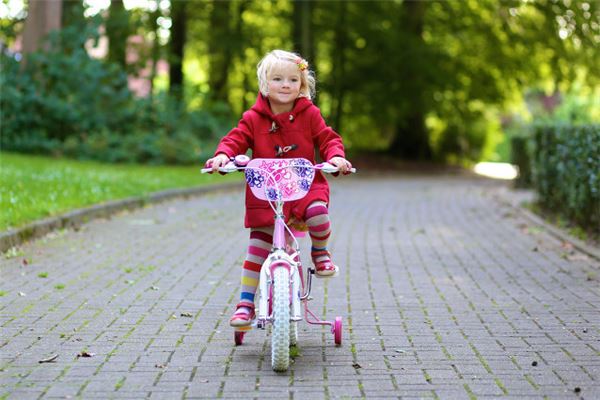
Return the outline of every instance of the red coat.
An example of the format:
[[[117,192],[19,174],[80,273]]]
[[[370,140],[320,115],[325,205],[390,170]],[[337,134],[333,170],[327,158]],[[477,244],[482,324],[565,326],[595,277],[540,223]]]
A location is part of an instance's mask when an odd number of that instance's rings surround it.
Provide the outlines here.
[[[271,110],[267,98],[259,93],[255,105],[245,112],[237,127],[232,129],[220,142],[214,154],[223,153],[230,157],[246,153],[248,149],[252,150],[251,158],[276,158],[279,149],[288,150],[279,156],[286,158],[305,158],[315,164],[315,147],[318,148],[321,160],[329,160],[336,156],[345,157],[344,147],[340,135],[327,126],[318,108],[309,100],[303,97],[297,99],[291,112],[274,115]],[[298,219],[303,219],[306,207],[311,203],[318,200],[329,203],[329,186],[322,172],[317,172],[310,191],[305,198],[284,204],[284,212],[287,220],[292,214]],[[246,204],[245,227],[250,228],[269,226],[273,225],[273,212],[267,202],[257,199],[246,186]]]

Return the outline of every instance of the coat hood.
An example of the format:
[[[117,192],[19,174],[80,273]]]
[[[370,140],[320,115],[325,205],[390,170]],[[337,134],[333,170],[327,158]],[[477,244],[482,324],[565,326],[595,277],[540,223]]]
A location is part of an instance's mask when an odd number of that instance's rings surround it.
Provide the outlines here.
[[[311,101],[304,97],[299,97],[295,102],[292,110],[288,113],[283,113],[276,115],[271,110],[268,98],[261,93],[259,93],[255,104],[250,108],[259,114],[264,116],[268,118],[273,121],[277,121],[281,118],[288,119],[290,114],[296,116],[308,108],[312,105]]]

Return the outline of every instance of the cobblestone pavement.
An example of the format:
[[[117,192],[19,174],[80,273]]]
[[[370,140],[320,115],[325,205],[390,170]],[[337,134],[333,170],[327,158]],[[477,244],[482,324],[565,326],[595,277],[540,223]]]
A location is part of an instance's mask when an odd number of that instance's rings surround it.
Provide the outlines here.
[[[338,279],[316,281],[312,309],[330,319],[340,314],[344,319],[343,345],[336,348],[329,330],[301,323],[299,350],[289,371],[281,375],[271,370],[268,331],[250,331],[243,346],[235,347],[228,319],[237,300],[241,261],[247,244],[247,233],[242,227],[242,192],[217,193],[186,200],[177,200],[90,223],[78,231],[59,232],[6,255],[1,261],[1,329],[0,398],[161,398],[283,398],[288,399],[374,398],[600,398],[600,321],[599,262],[577,252],[526,221],[498,199],[502,184],[474,178],[397,176],[356,178],[332,179],[332,219],[334,226],[331,249],[342,270]],[[39,363],[57,354],[55,361]]]

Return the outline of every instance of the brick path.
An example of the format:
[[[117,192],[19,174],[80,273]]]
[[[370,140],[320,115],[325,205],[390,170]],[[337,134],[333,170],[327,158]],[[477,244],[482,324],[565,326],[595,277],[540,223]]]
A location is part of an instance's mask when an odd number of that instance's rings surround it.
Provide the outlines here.
[[[175,201],[87,224],[81,230],[62,232],[24,246],[21,252],[0,260],[1,286],[0,398],[279,398],[293,399],[356,398],[600,398],[600,322],[599,262],[573,251],[538,228],[530,225],[497,199],[500,185],[488,181],[454,177],[425,177],[393,176],[367,179],[357,176],[332,182],[333,253],[343,269],[340,277],[329,282],[316,281],[313,309],[329,317],[344,316],[344,346],[335,348],[330,332],[301,323],[299,354],[287,374],[275,374],[270,367],[269,337],[265,331],[251,331],[242,347],[233,346],[228,319],[238,295],[239,266],[246,246],[247,234],[241,227],[243,196],[238,192]],[[54,363],[37,362],[58,353]],[[93,357],[77,357],[87,351]]]

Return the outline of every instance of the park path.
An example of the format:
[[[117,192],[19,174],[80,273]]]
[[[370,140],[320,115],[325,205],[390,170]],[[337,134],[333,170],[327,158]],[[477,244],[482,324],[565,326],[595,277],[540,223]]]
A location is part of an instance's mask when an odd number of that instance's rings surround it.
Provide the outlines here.
[[[264,330],[249,333],[243,346],[234,347],[228,319],[237,299],[240,265],[247,243],[247,233],[242,228],[242,191],[214,193],[196,198],[176,200],[89,223],[77,231],[58,232],[28,245],[0,260],[1,287],[0,398],[23,399],[52,398],[158,398],[162,399],[223,398],[319,399],[324,398],[437,398],[441,399],[490,398],[600,398],[600,319],[599,262],[579,253],[529,223],[501,199],[508,192],[502,183],[462,176],[357,176],[332,180],[332,220],[335,228],[330,248],[342,270],[339,278],[315,282],[313,309],[332,319],[336,314],[344,317],[343,347],[334,347],[332,335],[324,329],[301,324],[299,351],[288,373],[276,374],[270,368],[269,336]],[[38,362],[58,354],[54,362]]]

